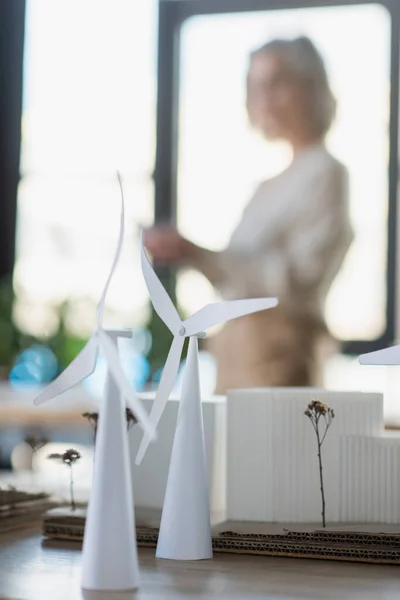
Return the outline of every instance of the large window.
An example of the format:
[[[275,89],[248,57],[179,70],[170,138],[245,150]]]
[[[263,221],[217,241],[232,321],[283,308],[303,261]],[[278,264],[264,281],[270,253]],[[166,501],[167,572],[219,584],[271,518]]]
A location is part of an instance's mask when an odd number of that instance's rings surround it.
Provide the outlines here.
[[[328,298],[326,317],[331,328],[353,354],[389,344],[394,338],[398,79],[399,9],[397,1],[335,0],[121,0],[110,2],[67,0],[26,0],[22,133],[15,275],[15,319],[23,331],[41,337],[51,336],[58,327],[61,304],[69,302],[67,320],[70,331],[84,337],[91,331],[98,296],[108,269],[118,227],[118,191],[114,171],[120,168],[125,182],[127,206],[127,233],[123,257],[108,297],[106,321],[110,326],[141,324],[148,315],[148,296],[140,273],[137,234],[140,225],[176,217],[182,233],[215,250],[224,246],[256,184],[285,167],[288,160],[287,148],[263,143],[248,127],[244,104],[244,85],[249,51],[271,38],[307,34],[322,51],[339,105],[338,119],[328,138],[329,149],[348,167],[351,178],[351,215],[356,234],[355,242]],[[8,208],[13,205],[14,195],[7,178],[12,169],[16,186],[17,164],[10,170],[9,157],[16,148],[20,90],[16,84],[16,47],[22,48],[23,0],[10,0],[0,9],[5,25],[0,45],[5,58],[1,68],[5,73],[0,142],[5,142],[1,187]],[[368,379],[367,370],[357,371],[342,356],[337,369],[329,369],[327,387],[378,389],[396,389],[393,371]],[[189,313],[214,296],[210,284],[192,271],[178,276],[178,300]],[[12,264],[12,239],[1,246],[1,271],[9,274]],[[155,122],[157,77],[156,66],[157,3],[160,7],[157,126]],[[17,23],[3,7],[13,7],[20,19],[17,34],[8,23]],[[393,392],[392,413],[398,415],[398,402]],[[4,223],[11,224],[9,212],[1,211]],[[152,177],[155,157],[155,187]],[[13,63],[13,74],[5,68]]]
[[[245,83],[249,52],[275,37],[289,38],[301,35],[309,36],[320,50],[325,60],[331,85],[338,101],[337,119],[327,139],[328,148],[350,171],[351,216],[355,232],[355,241],[330,292],[326,307],[326,318],[332,332],[354,352],[365,351],[368,344],[390,342],[394,334],[394,271],[395,239],[393,229],[396,196],[397,82],[396,62],[390,49],[396,48],[397,31],[391,13],[380,3],[349,2],[347,6],[327,6],[336,3],[320,1],[318,7],[296,8],[307,3],[290,1],[280,3],[265,1],[242,2],[238,0],[210,2],[205,1],[173,3],[163,0],[163,26],[179,42],[174,65],[165,59],[165,71],[169,71],[171,88],[177,80],[180,84],[171,91],[175,106],[178,146],[176,161],[169,166],[177,174],[172,176],[172,194],[177,202],[177,222],[183,233],[201,245],[214,249],[224,246],[258,183],[284,169],[290,159],[289,149],[282,144],[267,143],[250,129],[245,108]],[[178,294],[183,305],[191,312],[213,296],[213,291],[207,281],[198,273],[188,272],[178,278]]]
[[[116,169],[121,170],[125,184],[127,205],[127,233],[122,260],[108,296],[108,322],[113,325],[139,323],[146,313],[142,309],[148,304],[146,291],[140,275],[138,251],[138,226],[153,222],[153,193],[152,172],[154,163],[156,7],[156,0],[103,2],[71,0],[27,0],[22,124],[21,179],[18,196],[17,245],[15,280],[17,299],[15,318],[25,332],[35,335],[50,335],[57,326],[56,308],[66,301],[70,302],[69,327],[84,336],[90,331],[96,303],[109,266],[118,233],[118,190],[115,174]]]

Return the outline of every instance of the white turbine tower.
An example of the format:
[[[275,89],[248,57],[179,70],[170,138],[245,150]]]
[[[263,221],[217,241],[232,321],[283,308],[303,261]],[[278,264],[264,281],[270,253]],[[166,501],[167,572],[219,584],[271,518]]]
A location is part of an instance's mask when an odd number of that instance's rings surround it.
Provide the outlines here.
[[[162,415],[172,389],[179,367],[185,338],[189,336],[189,347],[183,382],[181,397],[160,527],[156,556],[160,558],[183,560],[207,559],[212,557],[212,543],[209,502],[209,497],[198,364],[198,345],[197,338],[205,336],[204,330],[232,319],[277,306],[278,301],[274,298],[239,300],[207,305],[187,319],[182,321],[166,291],[154,271],[147,258],[142,241],[141,246],[141,257],[142,269],[154,309],[174,335],[172,343],[150,415],[151,422],[156,427]],[[136,456],[136,464],[140,464],[147,449],[150,439],[146,432]]]
[[[93,483],[87,513],[83,546],[82,585],[84,589],[119,591],[135,589],[139,586],[139,575],[133,506],[134,506],[126,427],[125,400],[148,436],[153,438],[155,429],[142,405],[127,380],[120,365],[117,346],[117,337],[130,337],[130,333],[125,330],[106,330],[102,328],[102,319],[106,295],[121,252],[124,233],[124,200],[121,180],[118,174],[121,196],[121,214],[119,238],[115,257],[98,306],[95,330],[84,348],[70,364],[34,401],[37,406],[48,401],[78,383],[94,371],[99,350],[103,353],[108,369],[104,396],[99,411],[99,421],[96,439]]]

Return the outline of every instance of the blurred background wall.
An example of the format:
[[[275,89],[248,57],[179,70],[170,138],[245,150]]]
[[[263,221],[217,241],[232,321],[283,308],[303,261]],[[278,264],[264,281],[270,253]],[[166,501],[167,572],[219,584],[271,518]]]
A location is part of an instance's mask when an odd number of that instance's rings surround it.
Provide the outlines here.
[[[288,1],[287,8],[269,10],[275,3],[254,2],[261,11],[237,11],[238,2],[222,2],[223,15],[210,2],[161,0],[164,19],[159,33],[158,1],[3,0],[0,6],[0,298],[0,361],[4,380],[44,383],[72,359],[93,327],[96,303],[115,241],[116,167],[123,173],[127,203],[127,233],[122,260],[108,298],[106,319],[109,326],[133,326],[137,333],[127,359],[127,368],[139,390],[157,382],[170,337],[151,312],[138,263],[138,228],[152,224],[155,214],[159,220],[175,220],[183,234],[214,251],[223,248],[258,182],[279,172],[289,161],[286,145],[265,143],[249,128],[245,108],[245,83],[249,52],[270,38],[308,35],[322,52],[338,105],[338,118],[327,139],[328,149],[348,167],[351,180],[351,217],[356,239],[330,292],[325,316],[343,351],[326,368],[326,386],[337,388],[392,388],[394,372],[363,370],[361,379],[353,358],[357,353],[392,343],[399,334],[394,280],[396,245],[396,192],[392,174],[397,170],[397,125],[390,122],[390,103],[396,96],[398,56],[392,56],[398,40],[396,4],[388,2],[393,14],[381,3],[321,2],[321,6],[306,7],[307,3]],[[217,296],[211,286],[200,274],[188,270],[177,275],[176,297],[184,313],[190,313]],[[179,88],[171,78],[172,38],[180,15],[189,15],[179,30]],[[168,101],[173,102],[178,135],[156,155],[157,131],[160,139],[172,124]],[[214,375],[212,360],[205,353],[203,376],[210,392]],[[161,176],[170,169],[176,179],[174,199],[165,187]],[[393,418],[400,413],[395,398],[388,401],[387,414]],[[157,80],[175,96],[157,97]],[[154,169],[158,188],[155,202]],[[171,287],[176,281],[166,274]],[[388,177],[391,159],[392,182]]]

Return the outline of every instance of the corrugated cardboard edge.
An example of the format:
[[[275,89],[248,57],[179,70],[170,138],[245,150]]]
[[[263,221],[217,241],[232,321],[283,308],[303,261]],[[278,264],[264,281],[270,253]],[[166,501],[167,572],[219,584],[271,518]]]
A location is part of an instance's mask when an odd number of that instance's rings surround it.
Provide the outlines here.
[[[286,530],[282,533],[238,533],[234,531],[223,531],[223,526],[219,525],[219,532],[215,532],[213,538],[213,548],[214,552],[267,556],[346,561],[400,565],[400,532],[379,532],[335,530],[291,531]],[[45,515],[43,526],[43,535],[49,538],[81,542],[83,537],[84,527],[84,515],[50,515]],[[158,528],[137,526],[137,540],[139,546],[155,548],[157,544]],[[246,524],[241,524],[242,530]]]
[[[33,494],[10,489],[5,490],[1,488],[0,493],[0,532],[7,532],[35,522],[40,522],[46,512],[55,505],[48,495],[43,493],[37,494]]]

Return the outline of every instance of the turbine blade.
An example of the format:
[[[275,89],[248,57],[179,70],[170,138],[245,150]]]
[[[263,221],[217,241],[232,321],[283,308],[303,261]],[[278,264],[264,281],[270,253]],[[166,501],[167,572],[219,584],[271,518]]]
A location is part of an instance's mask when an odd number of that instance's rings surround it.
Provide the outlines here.
[[[359,360],[360,364],[365,365],[400,365],[400,345],[396,345],[391,347],[376,351],[364,354],[359,356]]]
[[[187,336],[196,334],[211,327],[239,317],[260,311],[276,307],[279,301],[275,298],[257,298],[255,299],[236,300],[210,304],[199,310],[183,322]]]
[[[98,350],[97,340],[93,334],[86,345],[76,357],[57,378],[46,387],[33,401],[35,405],[40,405],[67,390],[75,385],[91,374],[95,368]]]
[[[121,177],[118,171],[117,176],[120,190],[121,200],[121,205],[120,224],[119,235],[115,254],[114,259],[99,302],[97,310],[97,326],[100,327],[102,319],[106,297],[108,290],[110,284],[119,259],[122,247],[124,236],[125,212],[125,205],[123,188],[122,181]]]
[[[141,263],[143,275],[150,295],[153,306],[156,312],[175,336],[182,325],[182,322],[177,311],[168,294],[152,267],[145,252],[143,242],[143,235],[141,232]]]
[[[132,410],[139,423],[151,440],[155,438],[155,429],[147,413],[132,387],[127,380],[120,364],[118,352],[116,347],[109,337],[103,330],[97,331],[100,347],[104,355],[108,368],[114,379],[129,408]]]
[[[165,364],[160,382],[150,414],[150,419],[155,428],[157,427],[162,415],[174,384],[179,368],[184,341],[184,336],[175,336],[171,345],[169,353]],[[149,437],[145,434],[141,442],[135,461],[138,466],[141,463],[146,452],[150,441]]]

